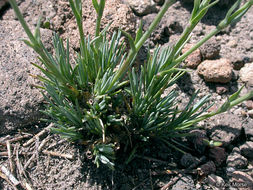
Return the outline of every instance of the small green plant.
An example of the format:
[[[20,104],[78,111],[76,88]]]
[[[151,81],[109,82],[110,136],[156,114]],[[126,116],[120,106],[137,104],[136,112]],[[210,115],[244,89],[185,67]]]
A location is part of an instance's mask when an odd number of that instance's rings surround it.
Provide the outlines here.
[[[160,11],[144,34],[140,25],[134,40],[127,32],[120,30],[112,35],[109,41],[106,37],[107,28],[100,32],[100,25],[105,5],[105,0],[92,0],[97,16],[96,29],[94,38],[84,36],[82,21],[82,5],[81,0],[68,0],[75,16],[80,35],[80,52],[78,52],[74,63],[71,62],[69,54],[69,42],[64,46],[62,39],[55,33],[53,40],[55,55],[50,54],[44,46],[40,38],[39,22],[34,34],[30,31],[17,6],[15,0],[9,0],[29,39],[23,41],[38,53],[40,64],[32,64],[42,71],[43,75],[36,77],[43,82],[42,88],[44,96],[48,103],[47,107],[44,113],[50,117],[49,121],[55,124],[53,131],[70,140],[85,144],[92,152],[97,166],[102,163],[113,169],[116,150],[121,149],[130,154],[126,164],[132,159],[136,151],[145,144],[150,144],[155,140],[161,141],[167,145],[181,151],[177,146],[179,138],[187,135],[187,131],[195,128],[198,122],[226,111],[245,100],[253,98],[253,91],[241,97],[239,95],[242,89],[231,96],[226,101],[218,110],[208,113],[207,111],[213,104],[209,104],[209,94],[196,102],[198,91],[192,95],[186,107],[182,111],[178,107],[177,99],[178,95],[174,89],[164,96],[164,91],[176,82],[187,70],[177,67],[186,57],[208,40],[230,24],[239,20],[253,4],[253,0],[247,2],[241,6],[241,0],[237,0],[227,13],[225,18],[219,23],[217,27],[185,53],[181,55],[181,51],[190,38],[193,30],[206,13],[210,7],[214,6],[219,1],[203,0],[195,0],[190,20],[181,37],[175,45],[164,49],[156,48],[153,54],[149,54],[147,62],[140,67],[140,71],[136,71],[132,65],[139,50],[155,28],[169,7],[173,4],[175,0],[166,0]],[[129,53],[121,39],[121,33],[125,36],[130,46]]]

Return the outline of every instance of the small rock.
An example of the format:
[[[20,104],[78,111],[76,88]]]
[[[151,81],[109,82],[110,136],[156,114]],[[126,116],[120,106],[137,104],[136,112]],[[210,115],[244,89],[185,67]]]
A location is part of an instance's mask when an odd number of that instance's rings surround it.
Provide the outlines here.
[[[253,85],[253,63],[247,63],[249,64],[244,64],[246,65],[242,68],[241,69],[239,74],[240,76],[241,81],[242,81],[248,84],[249,85]]]
[[[229,60],[227,59],[221,59],[217,60],[206,60],[199,65],[197,69],[199,75],[203,76],[205,81],[207,82],[226,83],[230,82],[232,78],[232,67]]]
[[[248,141],[239,147],[242,155],[248,158],[253,159],[253,143],[252,141]]]
[[[208,176],[207,180],[209,185],[216,187],[220,188],[218,187],[223,187],[225,185],[225,181],[219,176],[212,174],[208,175]]]
[[[246,168],[248,164],[248,160],[240,154],[240,149],[236,147],[235,147],[232,152],[227,158],[227,161],[226,162],[228,167],[232,167],[237,169],[241,169]]]
[[[184,176],[178,180],[176,184],[172,186],[172,190],[194,190],[195,188],[194,182],[191,176]]]
[[[220,95],[225,94],[227,91],[228,93],[229,87],[228,85],[216,84],[215,88],[216,86],[216,92]]]
[[[226,159],[226,153],[224,148],[220,147],[214,147],[210,149],[209,152],[209,157],[215,162],[216,166],[220,166]]]
[[[180,162],[183,167],[188,168],[193,165],[196,165],[196,167],[199,162],[199,160],[195,157],[188,153],[186,154],[184,154],[181,159]]]
[[[187,67],[194,69],[198,68],[197,67],[201,62],[201,54],[200,49],[198,49],[196,50],[186,58],[184,62],[185,62]],[[189,49],[193,47],[193,45],[192,44],[188,44],[183,48],[182,53],[183,54],[189,50]]]
[[[240,171],[234,171],[232,174],[232,178],[231,180],[234,187],[241,188],[253,188],[253,178],[251,176],[244,172]]]
[[[216,167],[213,161],[210,161],[202,165],[197,170],[200,176],[206,176],[212,173],[215,173],[216,171]]]
[[[204,60],[207,59],[213,59],[219,56],[219,53],[221,48],[219,42],[214,38],[212,38],[200,47],[201,54]]]
[[[138,0],[140,1],[132,0],[125,0],[126,3],[130,6],[134,13],[138,16],[143,16],[151,13],[155,13],[159,11],[158,10],[156,6],[156,3],[151,0]]]
[[[247,100],[245,103],[246,106],[248,110],[252,110],[253,108],[253,101],[251,100]]]

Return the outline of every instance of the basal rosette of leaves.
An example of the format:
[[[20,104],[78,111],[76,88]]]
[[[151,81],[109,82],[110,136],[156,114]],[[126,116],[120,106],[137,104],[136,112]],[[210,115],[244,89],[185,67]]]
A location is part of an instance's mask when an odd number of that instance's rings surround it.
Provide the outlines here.
[[[177,146],[176,140],[186,135],[188,131],[194,128],[198,122],[226,111],[245,100],[253,98],[253,91],[240,97],[240,90],[228,98],[218,110],[208,113],[207,111],[213,104],[209,104],[209,94],[196,102],[198,91],[193,94],[184,110],[178,109],[177,92],[173,90],[164,96],[164,91],[174,84],[187,70],[177,67],[184,59],[208,40],[230,24],[239,20],[253,4],[253,0],[248,1],[241,6],[241,0],[237,0],[217,27],[182,55],[181,51],[190,38],[192,31],[210,8],[218,2],[209,0],[195,0],[191,16],[189,22],[177,43],[171,48],[161,49],[157,47],[153,54],[149,54],[148,61],[141,66],[138,72],[132,65],[139,50],[155,28],[167,10],[176,1],[167,0],[146,32],[142,32],[142,26],[137,30],[135,39],[120,29],[108,40],[106,34],[108,27],[101,31],[100,26],[101,20],[105,6],[105,0],[91,0],[97,13],[96,31],[94,38],[84,36],[82,21],[82,0],[68,0],[75,16],[80,35],[80,51],[76,54],[74,63],[71,62],[68,41],[65,46],[59,35],[55,34],[53,40],[55,54],[48,53],[40,39],[39,22],[33,35],[18,8],[15,0],[9,0],[29,39],[23,41],[37,52],[39,56],[39,64],[32,63],[44,74],[36,77],[43,82],[42,92],[48,104],[43,112],[51,118],[46,121],[53,122],[55,127],[52,131],[59,134],[64,138],[84,144],[92,151],[95,164],[104,163],[113,170],[116,150],[121,149],[129,153],[129,157],[126,161],[127,164],[133,157],[138,148],[155,140],[161,141],[167,145],[181,151]],[[129,52],[120,38],[122,33],[130,46]]]

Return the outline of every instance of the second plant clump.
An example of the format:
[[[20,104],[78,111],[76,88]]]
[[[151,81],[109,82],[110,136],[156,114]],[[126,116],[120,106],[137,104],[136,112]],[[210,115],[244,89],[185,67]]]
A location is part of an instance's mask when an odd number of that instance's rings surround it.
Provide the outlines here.
[[[100,25],[105,5],[105,0],[91,0],[97,13],[95,38],[84,37],[82,18],[82,0],[68,0],[76,19],[80,35],[80,50],[75,59],[75,63],[71,63],[69,52],[69,42],[65,48],[61,38],[56,33],[53,39],[54,51],[53,55],[46,50],[40,38],[39,23],[33,35],[18,8],[15,0],[9,0],[29,39],[23,41],[38,53],[40,64],[32,64],[42,71],[43,75],[36,77],[43,82],[42,90],[48,105],[44,113],[50,117],[49,121],[55,124],[54,132],[59,134],[64,138],[84,144],[92,151],[97,167],[101,162],[114,170],[115,152],[119,149],[129,153],[129,157],[126,161],[127,164],[134,156],[135,152],[143,146],[151,144],[155,141],[159,141],[171,147],[181,151],[177,146],[180,138],[186,135],[189,130],[195,128],[198,122],[226,111],[245,100],[253,98],[253,91],[241,97],[239,96],[241,89],[230,97],[225,102],[218,110],[211,112],[206,112],[213,104],[209,103],[209,94],[196,102],[198,92],[194,93],[185,108],[180,110],[177,103],[178,94],[174,89],[165,95],[164,91],[174,84],[187,70],[177,67],[184,59],[208,40],[230,24],[238,21],[248,10],[253,4],[253,0],[247,2],[241,6],[241,0],[237,0],[217,27],[185,53],[181,55],[181,50],[190,39],[192,31],[206,13],[210,7],[214,6],[219,0],[212,2],[208,0],[195,0],[190,20],[179,40],[174,46],[163,49],[156,48],[153,54],[149,54],[147,62],[140,66],[140,70],[136,71],[132,65],[139,50],[158,24],[167,10],[175,1],[167,0],[146,32],[142,32],[142,25],[137,31],[135,39],[124,31],[115,32],[108,41],[106,34],[108,27],[100,32]],[[130,46],[128,53],[123,41],[121,42],[121,33],[125,36]]]

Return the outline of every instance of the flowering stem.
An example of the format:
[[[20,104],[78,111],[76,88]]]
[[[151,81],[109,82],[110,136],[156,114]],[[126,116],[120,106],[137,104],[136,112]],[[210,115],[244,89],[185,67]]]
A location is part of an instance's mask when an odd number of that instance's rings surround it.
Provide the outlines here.
[[[110,90],[116,82],[122,77],[127,70],[140,49],[145,42],[149,37],[159,23],[162,18],[170,6],[174,4],[175,0],[166,0],[166,1],[160,11],[157,15],[152,23],[149,27],[148,29],[137,43],[135,49],[135,51],[131,49],[125,62],[119,70],[118,70],[109,87]]]
[[[201,40],[190,49],[182,55],[175,60],[174,63],[176,64],[180,63],[188,56],[197,49],[201,46],[208,40],[215,35],[220,32],[220,29],[216,28],[213,30]]]
[[[96,37],[99,36],[100,32],[101,21],[105,5],[105,0],[100,0],[98,13],[97,13],[96,28],[95,35]]]

